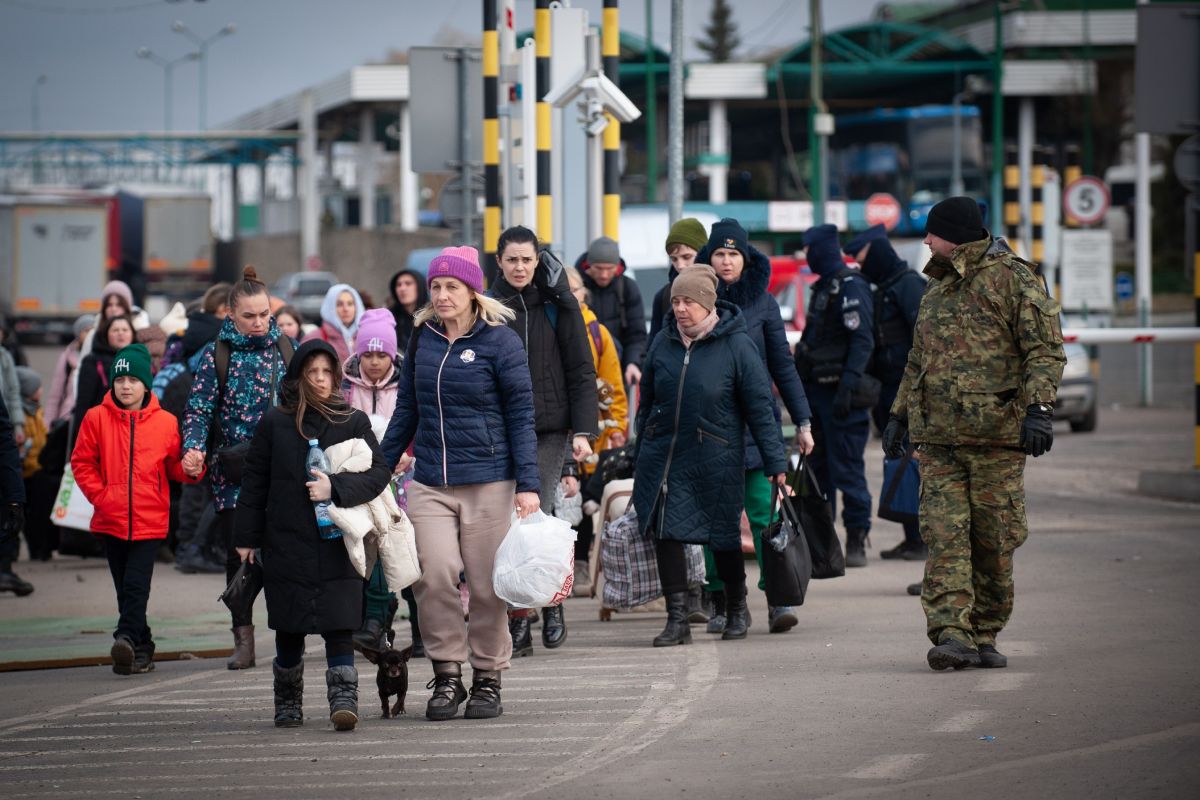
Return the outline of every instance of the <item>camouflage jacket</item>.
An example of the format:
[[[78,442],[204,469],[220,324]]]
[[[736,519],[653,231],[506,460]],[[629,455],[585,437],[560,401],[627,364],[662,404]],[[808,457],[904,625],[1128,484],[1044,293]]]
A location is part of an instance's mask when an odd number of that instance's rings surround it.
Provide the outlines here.
[[[1058,304],[1047,294],[1032,265],[1016,257],[1003,240],[990,237],[958,246],[950,256],[951,268],[932,260],[923,271],[932,278],[922,299],[914,331],[914,341],[891,413],[907,419],[913,443],[964,444],[1017,447],[1026,406],[1037,402],[1053,405],[1065,362]]]

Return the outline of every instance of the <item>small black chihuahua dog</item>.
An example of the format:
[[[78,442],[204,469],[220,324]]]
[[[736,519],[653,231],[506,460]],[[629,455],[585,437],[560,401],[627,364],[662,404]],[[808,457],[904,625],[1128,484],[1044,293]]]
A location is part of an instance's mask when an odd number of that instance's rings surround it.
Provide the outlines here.
[[[378,666],[376,682],[382,706],[382,719],[396,718],[405,713],[404,702],[408,687],[408,663],[413,649],[411,645],[401,650],[391,648],[381,651],[365,650],[364,654],[370,662]],[[395,694],[398,698],[394,706],[389,706],[389,698]]]

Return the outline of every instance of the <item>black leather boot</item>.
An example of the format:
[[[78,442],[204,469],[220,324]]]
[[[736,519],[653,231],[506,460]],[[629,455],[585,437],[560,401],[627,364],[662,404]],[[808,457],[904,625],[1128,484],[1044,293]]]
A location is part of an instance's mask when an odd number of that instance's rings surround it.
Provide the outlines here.
[[[735,586],[726,582],[725,594],[726,602],[726,623],[722,639],[726,640],[743,639],[747,636],[751,621],[751,617],[747,603],[747,588],[744,582]]]
[[[865,549],[868,531],[863,529],[853,528],[848,528],[846,532],[846,544],[845,563],[847,567],[865,567],[868,563],[865,553]]]
[[[690,644],[692,639],[688,617],[688,592],[674,592],[666,595],[667,611],[667,620],[665,628],[653,641],[653,647],[661,647],[685,644]]]
[[[470,697],[467,701],[464,713],[464,717],[468,719],[485,719],[499,717],[503,712],[500,696],[501,680],[499,671],[487,671],[475,670],[470,691]]]
[[[531,636],[530,617],[524,613],[514,617],[510,611],[509,626],[513,649],[512,658],[533,655],[533,649]]]
[[[562,605],[542,608],[542,639],[544,646],[548,649],[554,649],[560,647],[565,641],[567,637],[567,629]]]
[[[304,667],[303,662],[291,668],[282,668],[273,659],[275,722],[275,727],[297,727],[303,724],[302,702],[303,698],[303,677]]]
[[[433,693],[427,704],[426,718],[433,721],[442,721],[454,718],[457,714],[459,706],[468,696],[461,679],[461,665],[457,662],[449,662],[433,661],[434,676],[427,685],[426,689],[432,689]]]
[[[330,708],[330,719],[337,731],[349,731],[354,729],[358,720],[358,674],[356,668],[351,665],[334,666],[326,670],[327,696]]]
[[[364,623],[362,628],[354,633],[352,639],[354,648],[364,653],[369,652],[378,653],[388,648],[387,627],[379,619],[367,618]]]

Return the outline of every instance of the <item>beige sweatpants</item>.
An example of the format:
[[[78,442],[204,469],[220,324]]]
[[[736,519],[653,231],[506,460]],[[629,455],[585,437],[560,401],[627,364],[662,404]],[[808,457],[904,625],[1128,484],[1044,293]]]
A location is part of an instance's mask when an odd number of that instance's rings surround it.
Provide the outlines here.
[[[450,487],[429,487],[413,481],[408,488],[408,514],[414,527],[422,577],[414,586],[425,650],[432,661],[468,662],[477,670],[506,670],[510,664],[513,643],[507,626],[507,604],[494,593],[492,577],[496,552],[508,530],[514,506],[515,480]],[[464,620],[458,585],[460,571],[464,572],[470,592],[469,625]]]

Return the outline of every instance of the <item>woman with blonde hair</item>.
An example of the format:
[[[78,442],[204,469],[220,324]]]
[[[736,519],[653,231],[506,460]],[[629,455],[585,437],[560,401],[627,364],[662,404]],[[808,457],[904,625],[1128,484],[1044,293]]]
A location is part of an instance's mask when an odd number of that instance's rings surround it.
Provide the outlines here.
[[[432,696],[425,711],[428,720],[451,720],[466,699],[466,718],[491,718],[501,715],[500,672],[508,668],[512,652],[505,602],[495,594],[491,580],[496,551],[509,528],[512,510],[522,517],[540,509],[536,440],[531,379],[521,339],[504,324],[513,314],[502,303],[483,294],[483,276],[474,247],[447,247],[431,262],[427,275],[431,301],[415,315],[413,334],[403,364],[395,410],[382,445],[386,463],[398,472],[406,470],[412,459],[403,455],[411,442],[414,446],[415,476],[408,490],[409,516],[414,526],[422,576],[414,585],[426,653],[433,662]],[[458,584],[464,570],[470,591],[469,630],[463,617]],[[469,700],[461,678],[461,663],[469,659],[474,671]]]

